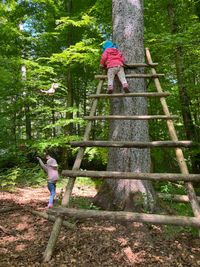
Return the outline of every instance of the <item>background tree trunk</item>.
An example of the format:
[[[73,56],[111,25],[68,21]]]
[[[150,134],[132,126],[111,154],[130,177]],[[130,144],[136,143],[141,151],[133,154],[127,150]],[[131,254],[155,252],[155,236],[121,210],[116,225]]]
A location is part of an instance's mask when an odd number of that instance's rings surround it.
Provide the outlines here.
[[[67,95],[67,104],[66,109],[73,107],[73,84],[72,75],[70,67],[69,67],[66,74]],[[68,169],[68,165],[70,150],[67,148],[69,147],[63,147],[62,150],[62,168],[66,169],[67,167]],[[73,36],[72,31],[73,31],[72,27],[69,27],[67,34],[67,38],[66,42],[68,47],[73,44]],[[72,0],[68,0],[66,3],[66,11],[68,16],[71,16],[73,9],[73,5]],[[69,124],[64,127],[64,134],[66,135],[70,135],[72,132],[72,124]],[[73,117],[73,113],[68,111],[67,110],[65,117],[67,119],[72,119]]]
[[[177,82],[179,93],[182,114],[184,127],[185,129],[185,133],[187,140],[192,140],[195,142],[199,142],[199,136],[198,129],[194,124],[192,118],[191,107],[191,103],[190,98],[188,94],[188,90],[187,85],[185,74],[184,53],[184,48],[180,45],[176,45],[174,54],[175,58],[176,73],[177,77]],[[173,1],[169,1],[167,8],[168,10],[169,19],[171,27],[171,32],[175,35],[179,33],[179,23],[176,14],[175,6]],[[191,157],[192,171],[194,173],[199,173],[199,164],[198,160],[199,154],[197,156],[192,154],[191,153]]]
[[[143,34],[144,30],[143,17],[143,1],[137,0],[131,1],[117,0],[113,0],[113,41],[117,44],[124,55],[127,64],[144,62],[144,53]],[[154,190],[150,182],[137,180],[136,181],[124,180],[117,180],[108,179],[96,198],[98,203],[108,209],[128,209],[137,210],[145,207],[152,210],[155,204]],[[109,148],[109,160],[107,170],[112,171],[141,172],[150,172],[150,151],[147,149],[113,148]],[[110,123],[110,140],[121,141],[119,140],[130,141],[149,141],[148,122],[146,121],[131,121],[127,120],[121,121],[116,120]],[[143,115],[147,114],[147,103],[145,98],[138,97],[138,98],[118,98],[111,100],[111,114],[117,115]],[[141,92],[145,91],[145,83],[144,79],[130,79],[128,80],[130,91],[133,92]],[[117,80],[114,89],[116,91],[122,90]],[[140,68],[134,71],[137,73],[143,73],[144,69]],[[107,199],[109,196],[109,202]]]

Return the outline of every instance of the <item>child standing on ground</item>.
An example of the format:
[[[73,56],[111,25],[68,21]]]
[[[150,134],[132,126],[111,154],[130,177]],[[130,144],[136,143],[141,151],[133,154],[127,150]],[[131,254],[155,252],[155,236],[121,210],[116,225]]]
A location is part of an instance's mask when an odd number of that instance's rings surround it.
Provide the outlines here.
[[[122,85],[125,92],[125,93],[129,93],[128,85],[127,81],[125,77],[124,68],[124,64],[125,60],[121,52],[118,50],[116,45],[111,42],[113,41],[105,41],[103,45],[103,53],[101,57],[100,65],[105,68],[107,68],[108,84],[108,93],[111,94],[113,93],[113,84],[115,75],[117,75]]]
[[[48,182],[48,189],[50,193],[50,196],[48,204],[48,208],[52,208],[53,206],[54,199],[56,194],[56,183],[59,177],[58,170],[58,165],[55,159],[53,158],[48,154],[46,154],[46,157],[47,161],[45,165],[41,159],[42,158],[37,157],[41,166],[47,174],[48,176],[47,180]]]

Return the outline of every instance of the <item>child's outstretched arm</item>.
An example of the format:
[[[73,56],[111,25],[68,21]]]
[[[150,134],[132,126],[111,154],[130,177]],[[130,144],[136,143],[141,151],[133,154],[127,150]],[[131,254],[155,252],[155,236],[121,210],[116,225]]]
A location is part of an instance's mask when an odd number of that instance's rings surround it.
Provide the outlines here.
[[[54,94],[56,90],[59,86],[57,83],[53,83],[50,88],[46,91],[44,90],[40,90],[41,92],[46,94],[50,95]]]
[[[47,167],[46,166],[41,159],[42,158],[37,157],[37,161],[38,160],[40,165],[44,170],[45,171],[47,172]]]

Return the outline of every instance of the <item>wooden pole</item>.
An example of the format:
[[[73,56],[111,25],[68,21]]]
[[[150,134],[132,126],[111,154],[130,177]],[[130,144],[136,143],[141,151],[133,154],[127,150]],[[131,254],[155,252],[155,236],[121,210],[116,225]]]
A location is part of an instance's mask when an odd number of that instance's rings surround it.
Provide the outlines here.
[[[123,67],[128,68],[132,68],[147,67],[154,67],[158,66],[158,63],[153,63],[150,65],[151,64],[141,63],[136,63],[132,64],[125,64],[125,66]]]
[[[97,218],[103,220],[121,221],[134,222],[138,222],[154,224],[165,224],[163,225],[169,224],[183,226],[187,226],[200,227],[200,221],[199,219],[194,217],[180,216],[173,216],[163,215],[153,214],[139,213],[120,211],[101,211],[81,209],[63,208],[59,208],[55,209],[52,209],[47,212],[56,216],[58,215],[72,217],[76,219],[80,219]]]
[[[177,202],[181,202],[186,203],[190,202],[189,197],[186,195],[174,195],[166,193],[157,193],[158,198],[165,199],[163,200],[168,200]],[[200,202],[200,197],[197,197],[198,202]]]
[[[200,174],[190,174],[186,175],[178,173],[167,173],[169,174],[161,173],[139,173],[127,172],[107,171],[84,171],[76,170],[78,171],[72,170],[63,170],[62,175],[69,177],[88,177],[106,179],[108,178],[113,179],[130,179],[143,180],[164,181],[194,181],[199,182],[200,180]]]
[[[127,79],[128,78],[153,78],[164,77],[164,74],[159,74],[155,73],[157,74],[127,74],[125,75]],[[95,75],[95,79],[107,79],[107,75]]]
[[[199,219],[200,215],[200,209],[196,195],[195,191],[192,184],[190,182],[186,184],[186,186],[193,211],[194,215]],[[180,148],[176,148],[175,150],[176,156],[181,172],[181,173],[186,175],[190,173],[189,172],[184,157],[182,150]],[[178,138],[175,130],[174,125],[172,120],[167,120],[167,124],[169,133],[172,140],[174,141],[178,141]],[[161,97],[160,100],[163,110],[163,111],[166,116],[170,116],[171,115],[168,108],[165,98]],[[160,82],[158,78],[154,78],[154,82],[158,92],[161,93],[163,92]],[[147,63],[149,64],[153,63],[151,57],[150,52],[148,48],[146,48],[146,53]],[[156,70],[152,67],[151,70],[152,75],[156,75]]]
[[[44,262],[48,262],[50,260],[54,250],[59,234],[60,233],[63,220],[61,217],[58,217],[55,222],[52,231],[45,251],[43,256]],[[76,177],[71,179],[69,179],[67,186],[66,186],[64,195],[62,201],[61,205],[64,207],[68,206],[70,197],[72,192]],[[84,155],[85,148],[80,148],[73,166],[73,170],[75,170],[79,169]],[[89,139],[91,128],[92,123],[89,121],[85,129],[85,132],[83,140],[85,141]],[[90,113],[90,117],[94,115],[97,107],[98,100],[94,98],[92,105]],[[102,79],[98,84],[96,92],[96,94],[100,94],[102,86],[104,81]]]
[[[131,93],[121,93],[105,94],[98,94],[100,95],[92,94],[87,97],[90,98],[112,98],[117,97],[117,98],[126,96],[127,97],[150,97],[148,98],[155,97],[166,97],[170,95],[170,93],[168,92],[159,93],[155,92],[149,92],[133,93],[129,92]]]
[[[35,215],[48,220],[51,221],[55,222],[56,218],[55,216],[49,214],[44,212],[40,212],[35,210],[30,209],[26,209],[26,210],[34,215]],[[77,226],[74,224],[70,223],[66,221],[63,221],[62,224],[63,225],[67,228],[69,229],[73,229]]]
[[[8,212],[21,209],[22,207],[17,206],[15,207],[5,207],[0,209],[0,213]]]
[[[103,116],[85,116],[84,119],[91,120],[151,120],[160,119],[165,120],[172,119],[170,120],[179,118],[177,117],[179,116],[174,116],[156,115],[141,115],[135,116],[111,115]]]
[[[75,147],[119,147],[132,148],[132,147],[141,149],[146,148],[156,148],[163,147],[167,148],[172,147],[191,147],[195,145],[190,141],[161,141],[145,142],[141,142],[121,141],[74,141],[69,143],[72,145],[70,146]]]

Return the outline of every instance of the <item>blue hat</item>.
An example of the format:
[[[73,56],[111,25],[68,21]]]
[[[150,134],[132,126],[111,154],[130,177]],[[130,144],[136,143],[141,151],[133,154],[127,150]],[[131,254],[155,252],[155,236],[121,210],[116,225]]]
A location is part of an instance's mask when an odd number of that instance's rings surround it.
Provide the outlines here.
[[[103,44],[102,48],[103,52],[107,49],[110,48],[116,48],[118,47],[114,44],[113,43],[112,41],[105,41]]]

